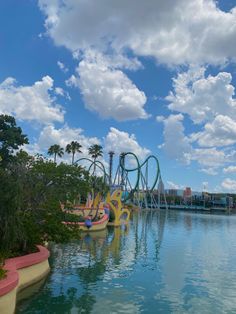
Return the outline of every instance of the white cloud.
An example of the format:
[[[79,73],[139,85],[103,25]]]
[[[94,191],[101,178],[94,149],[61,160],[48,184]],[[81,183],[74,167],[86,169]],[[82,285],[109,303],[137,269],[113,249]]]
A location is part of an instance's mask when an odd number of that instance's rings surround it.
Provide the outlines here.
[[[204,168],[200,169],[200,171],[209,175],[210,175],[214,176],[218,174],[218,171],[217,173],[216,168]]]
[[[64,96],[65,93],[63,89],[59,87],[56,87],[55,90],[55,92],[57,95]]]
[[[215,148],[197,148],[192,152],[191,159],[196,161],[201,165],[207,167],[214,168],[219,167],[224,165],[225,163],[230,162],[231,158],[231,156],[230,154],[226,154],[223,150],[218,150],[214,147]]]
[[[119,154],[122,152],[132,152],[138,156],[141,160],[144,160],[150,152],[147,148],[143,147],[138,143],[134,134],[130,134],[126,132],[122,131],[119,130],[111,126],[110,130],[105,139],[105,148],[106,152],[113,151],[117,154]]]
[[[236,166],[229,166],[225,168],[223,170],[224,173],[236,173]]]
[[[47,153],[48,149],[51,145],[58,144],[62,147],[65,148],[67,144],[74,140],[79,142],[82,146],[82,153],[77,155],[78,158],[85,157],[89,157],[88,153],[88,149],[91,145],[96,144],[102,145],[101,140],[96,137],[87,137],[83,134],[83,130],[79,128],[71,128],[65,124],[62,128],[56,128],[52,125],[48,125],[43,128],[40,133],[38,140],[34,144],[30,145],[25,145],[25,149],[32,154],[40,153],[45,154]],[[138,143],[134,134],[129,134],[112,127],[104,140],[104,155],[110,151],[110,150],[114,151],[117,155],[122,152],[126,152],[130,151],[134,153],[142,160],[144,160],[150,152],[147,148],[143,147]],[[59,159],[60,162],[62,160],[70,162],[72,157],[66,154],[62,159]],[[107,167],[107,164],[103,157],[99,159],[104,163],[105,167]]]
[[[78,79],[75,75],[71,75],[71,77],[65,81],[66,85],[69,87],[78,87],[79,83],[78,84]]]
[[[236,193],[236,180],[230,179],[231,178],[227,178],[223,180],[221,184],[222,188],[228,192],[235,193]]]
[[[177,160],[188,164],[190,162],[191,158],[191,153],[192,149],[188,138],[184,135],[183,118],[184,118],[182,114],[177,114],[179,115],[171,115],[167,118],[163,120],[164,125],[164,129],[163,133],[164,137],[164,143],[162,144],[162,148],[164,149],[168,156]]]
[[[84,60],[79,63],[77,70],[79,77],[72,76],[67,82],[67,85],[75,86],[79,86],[84,99],[85,105],[90,111],[96,112],[103,118],[113,118],[119,121],[133,120],[138,118],[142,119],[146,119],[148,116],[143,107],[146,102],[146,97],[144,93],[138,89],[122,71],[115,68],[111,61],[101,55],[101,54],[89,51]]]
[[[59,87],[56,87],[55,90],[55,94],[56,94],[63,97],[68,98],[66,99],[71,100],[69,93],[63,89]]]
[[[173,79],[174,94],[171,92],[166,98],[170,103],[168,107],[172,110],[188,114],[194,123],[200,123],[213,120],[218,115],[224,115],[226,114],[236,119],[236,100],[233,98],[234,94],[234,87],[230,84],[232,80],[231,74],[226,72],[221,72],[214,76],[209,75],[208,77],[204,78],[205,69],[203,68],[190,67],[190,68],[187,72],[179,73],[177,78]]]
[[[57,128],[53,125],[47,125],[40,131],[39,137],[35,143],[23,146],[28,153],[32,155],[39,154],[45,155],[52,160],[54,158],[47,156],[47,151],[51,145],[58,144],[65,149],[67,144],[68,144],[72,141],[77,141],[83,146],[79,149],[83,152],[75,154],[75,161],[81,158],[87,158],[91,160],[91,157],[88,152],[88,148],[92,145],[97,144],[102,145],[101,140],[96,137],[88,137],[83,134],[83,130],[80,128],[71,128],[67,125],[65,125],[61,128]],[[57,158],[57,162],[64,162],[71,163],[71,156],[65,152],[62,158]],[[83,166],[88,170],[91,163],[85,160],[83,160],[78,163]],[[98,158],[99,161],[103,163],[107,173],[108,165],[106,161],[103,156]],[[103,176],[103,174],[97,166],[96,174]],[[93,167],[89,170],[93,171]]]
[[[14,115],[16,118],[24,120],[37,121],[41,123],[49,123],[53,121],[63,122],[64,118],[64,112],[60,106],[56,102],[55,97],[51,96],[53,92],[53,79],[49,76],[44,76],[41,81],[37,81],[31,86],[17,86],[16,82],[14,78],[8,78],[0,84],[0,113]]]
[[[168,187],[170,189],[174,189],[178,190],[179,189],[183,189],[184,187],[185,186],[181,185],[175,183],[171,181],[167,181]]]
[[[234,88],[231,83],[232,79],[231,73],[221,72],[214,76],[205,77],[205,69],[197,67],[190,67],[187,72],[179,73],[176,79],[174,79],[174,93],[170,93],[167,98],[170,102],[169,109],[179,112],[183,114],[188,114],[192,121],[199,124],[200,131],[195,133],[180,136],[180,138],[186,137],[192,146],[189,160],[196,161],[202,167],[201,171],[214,176],[217,172],[216,168],[221,167],[230,162],[234,162],[235,152],[230,145],[236,144],[236,101],[234,97]],[[219,147],[224,147],[224,149],[216,149]],[[182,154],[184,157],[185,149]]]
[[[67,125],[65,125],[61,128],[57,128],[53,125],[47,125],[40,131],[39,137],[35,143],[23,146],[29,154],[34,155],[38,153],[46,155],[48,150],[51,145],[58,144],[65,149],[66,145],[72,141],[76,141],[83,145],[81,149],[82,153],[76,154],[75,160],[84,157],[90,158],[88,153],[88,149],[91,145],[96,144],[101,144],[101,141],[96,137],[87,137],[83,134],[83,130],[80,128],[71,128]],[[66,152],[62,158],[58,158],[58,162],[62,161],[66,162],[71,163],[71,154],[70,156]],[[84,163],[82,164],[86,166],[88,164]],[[102,161],[106,164],[104,160]]]
[[[203,147],[224,146],[232,145],[232,144],[236,143],[236,121],[235,121],[228,116],[220,115],[218,115],[213,121],[206,124],[205,123],[204,129],[203,131],[192,135],[192,138],[194,138],[198,140],[198,144]]]
[[[61,71],[64,71],[62,72],[67,73],[69,71],[67,67],[60,61],[57,61],[57,64]]]
[[[156,116],[156,121],[159,122],[163,122],[165,119],[165,117],[161,115],[162,116]]]
[[[181,0],[171,1],[154,0],[148,1],[138,0],[124,1],[116,0],[112,1],[102,0],[98,1],[94,0],[81,1],[73,0],[56,1],[52,0],[39,0],[39,6],[46,16],[45,26],[49,35],[53,38],[56,45],[62,45],[78,54],[80,50],[96,47],[104,51],[110,48],[119,52],[129,49],[136,55],[154,57],[160,62],[170,64],[203,63],[224,63],[228,60],[235,59],[236,17],[236,7],[229,12],[224,12],[217,7],[217,3],[212,0]]]
[[[215,147],[201,148],[195,147],[191,144],[192,138],[185,135],[185,130],[183,124],[183,120],[184,118],[182,114],[172,115],[162,120],[164,124],[164,129],[163,133],[164,137],[164,143],[160,146],[166,153],[169,157],[188,164],[192,161],[196,161],[201,167],[200,171],[213,175],[217,174],[217,168],[223,166],[228,163],[232,163],[236,157],[236,151],[231,148],[219,149]]]
[[[71,128],[66,125],[65,124],[62,128],[56,129],[54,125],[49,125],[45,127],[44,127],[41,132],[39,136],[38,143],[37,143],[41,151],[47,151],[50,146],[54,144],[58,144],[63,147],[65,148],[67,144],[71,142],[71,141],[75,141],[79,142],[82,146],[82,148],[81,149],[84,155],[88,155],[87,154],[88,147],[94,144],[100,144],[100,140],[98,138],[94,137],[90,138],[86,137],[83,133],[83,130],[79,128]]]

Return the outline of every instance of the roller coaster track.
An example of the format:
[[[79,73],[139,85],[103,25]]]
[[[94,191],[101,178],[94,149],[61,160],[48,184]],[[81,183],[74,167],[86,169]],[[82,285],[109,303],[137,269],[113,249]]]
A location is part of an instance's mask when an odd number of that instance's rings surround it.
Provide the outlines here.
[[[101,161],[97,160],[93,160],[88,158],[81,158],[76,161],[77,164],[86,162],[89,163],[88,169],[89,173],[96,176],[99,169],[100,173],[99,176],[104,178],[103,179],[105,183],[112,182],[110,189],[113,190],[119,188],[123,191],[123,195],[122,200],[126,203],[133,203],[140,207],[160,207],[157,203],[156,196],[158,188],[158,182],[161,182],[161,176],[159,162],[156,156],[152,155],[148,156],[141,164],[138,158],[134,153],[130,152],[126,152],[121,154],[120,155],[119,161],[114,180],[109,178],[104,165]],[[132,163],[136,164],[132,168],[128,166],[130,159],[132,159]],[[150,169],[150,162],[152,164],[152,168]],[[152,174],[150,177],[150,170]]]
[[[119,164],[114,181],[114,185],[120,185],[123,191],[123,202],[129,202],[134,203],[140,207],[159,207],[156,200],[154,196],[154,191],[157,187],[158,180],[161,180],[160,168],[158,159],[153,155],[148,156],[141,164],[138,158],[134,153],[131,152],[121,153]],[[131,157],[135,161],[136,165],[132,168],[128,168],[125,161]],[[149,165],[152,160],[154,162],[154,166],[152,170],[152,178],[149,177]],[[130,174],[134,176],[133,180],[133,184],[131,184],[129,176]]]
[[[123,153],[120,159],[120,166],[122,170],[128,173],[131,172],[137,172],[137,179],[133,189],[132,189],[134,192],[138,190],[140,179],[142,179],[143,174],[142,169],[145,168],[146,168],[145,178],[146,188],[150,190],[148,191],[153,191],[156,186],[158,179],[160,175],[160,171],[159,162],[155,155],[149,155],[141,165],[140,163],[137,156],[133,153],[131,152],[126,152],[128,153]],[[148,163],[152,158],[156,163],[156,172],[154,181],[152,186],[150,187],[152,188],[148,188]],[[125,165],[124,160],[126,156],[130,156],[129,155],[133,156],[135,159],[137,163],[137,167],[130,169],[125,167]]]
[[[76,161],[75,160],[75,164],[79,164],[84,162],[89,162],[90,164],[87,170],[92,175],[96,175],[96,169],[99,169],[101,171],[104,183],[107,183],[108,181],[108,173],[107,175],[106,170],[104,165],[101,161],[97,160],[93,160],[88,158],[82,157],[84,158],[81,158]]]

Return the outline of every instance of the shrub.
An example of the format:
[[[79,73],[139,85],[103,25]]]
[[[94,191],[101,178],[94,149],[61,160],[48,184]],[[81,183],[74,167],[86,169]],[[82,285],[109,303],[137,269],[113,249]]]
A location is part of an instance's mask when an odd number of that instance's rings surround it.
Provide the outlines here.
[[[5,278],[7,273],[7,270],[4,269],[0,267],[0,280]]]

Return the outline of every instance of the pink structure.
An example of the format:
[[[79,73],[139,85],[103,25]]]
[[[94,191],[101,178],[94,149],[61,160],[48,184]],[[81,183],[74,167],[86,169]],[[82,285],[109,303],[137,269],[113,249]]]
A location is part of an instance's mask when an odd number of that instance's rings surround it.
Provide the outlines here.
[[[7,270],[7,277],[4,279],[0,280],[0,297],[6,294],[12,290],[16,287],[17,287],[19,280],[19,275],[17,270],[37,264],[47,260],[50,254],[48,250],[44,247],[39,245],[37,246],[39,251],[39,252],[34,253],[14,258],[7,259],[3,268]]]

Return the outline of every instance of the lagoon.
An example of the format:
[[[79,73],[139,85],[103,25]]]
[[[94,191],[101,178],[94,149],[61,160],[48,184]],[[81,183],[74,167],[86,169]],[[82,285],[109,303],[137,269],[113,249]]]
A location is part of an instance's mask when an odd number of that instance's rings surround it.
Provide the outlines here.
[[[16,313],[41,313],[45,314],[60,313],[202,313],[236,313],[236,215],[217,215],[167,210],[144,210],[133,214],[129,226],[118,228],[113,228],[97,233],[83,235],[80,240],[64,244],[55,244],[50,247],[51,255],[50,259],[51,273],[37,291],[38,287],[30,287],[24,293],[34,293],[18,303]]]

